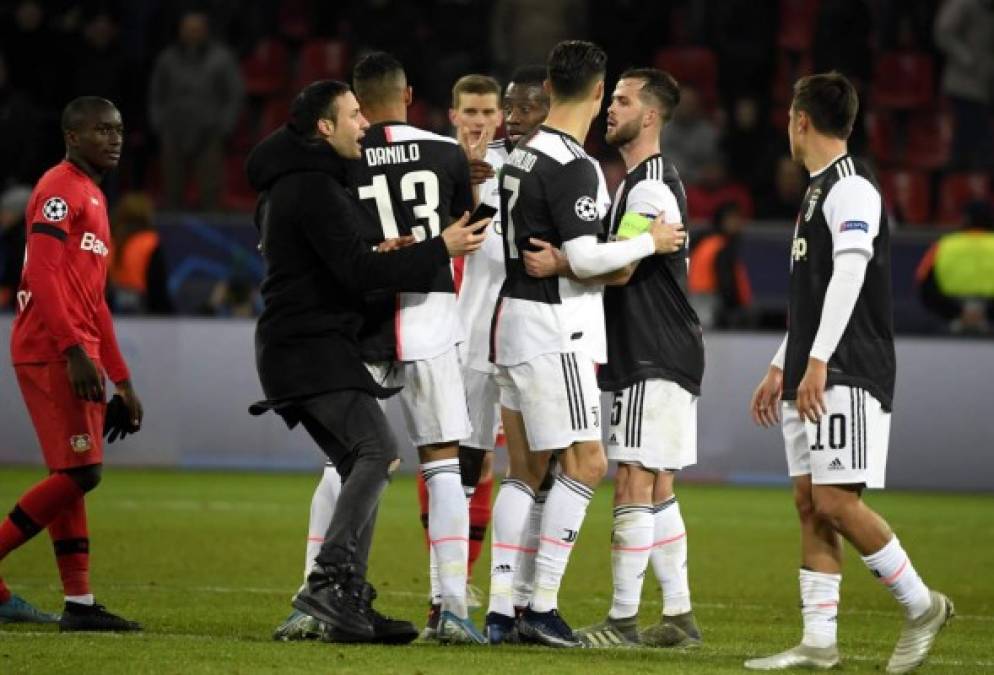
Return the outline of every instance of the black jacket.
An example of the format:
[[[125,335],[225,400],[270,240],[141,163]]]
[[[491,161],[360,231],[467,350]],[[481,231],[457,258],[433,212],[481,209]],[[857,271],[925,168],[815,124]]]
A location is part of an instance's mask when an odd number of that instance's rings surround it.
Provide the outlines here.
[[[345,186],[347,163],[327,143],[307,141],[283,127],[255,146],[247,161],[248,180],[260,194],[256,215],[267,272],[261,287],[264,307],[256,328],[256,363],[266,399],[249,408],[254,415],[275,408],[293,425],[293,403],[331,390],[358,389],[382,398],[396,392],[377,385],[362,364],[357,337],[364,315],[363,293],[379,290],[427,291],[439,268],[449,263],[444,241],[439,237],[391,253],[375,253],[357,235],[357,220],[368,216]]]

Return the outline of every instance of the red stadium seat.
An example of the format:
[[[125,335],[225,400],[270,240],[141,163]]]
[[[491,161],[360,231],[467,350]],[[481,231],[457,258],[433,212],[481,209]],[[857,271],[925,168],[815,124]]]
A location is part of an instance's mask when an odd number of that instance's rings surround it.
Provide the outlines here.
[[[973,201],[989,201],[991,197],[991,180],[989,175],[985,173],[958,173],[946,176],[942,180],[939,191],[939,211],[938,218],[940,223],[948,225],[956,225],[962,221],[963,209],[966,204]]]
[[[871,111],[866,114],[865,122],[870,151],[874,159],[879,163],[891,163],[897,160],[895,145],[894,122],[891,115],[886,111]]]
[[[930,111],[915,113],[909,118],[905,162],[910,167],[931,170],[939,169],[947,165],[949,161],[953,127],[951,116],[947,113]]]
[[[752,218],[754,211],[753,202],[748,189],[740,183],[730,182],[715,188],[707,188],[697,185],[691,185],[686,188],[688,208],[691,221],[697,223],[710,222],[718,208],[726,202],[733,202],[737,204],[746,218]]]
[[[310,37],[313,13],[313,4],[311,0],[282,0],[277,14],[277,24],[282,35],[293,42],[302,42]]]
[[[656,53],[655,60],[655,66],[673,75],[681,85],[689,84],[697,90],[708,104],[713,104],[717,98],[717,60],[715,54],[709,49],[702,47],[675,47],[661,50]]]
[[[930,55],[919,52],[886,52],[877,61],[872,89],[872,98],[876,106],[894,109],[917,109],[929,107],[933,99],[934,87],[934,64]]]
[[[793,86],[797,79],[813,72],[812,60],[809,54],[792,55],[781,51],[777,58],[776,68],[773,85],[773,98],[775,102],[785,104],[788,108],[793,96]]]
[[[289,111],[289,101],[284,97],[280,97],[267,101],[263,109],[259,126],[259,139],[263,138],[287,122]]]
[[[778,45],[783,49],[796,52],[806,52],[813,42],[814,28],[820,3],[819,0],[780,0],[780,23],[778,37]]]
[[[313,40],[304,44],[299,55],[299,62],[294,87],[298,90],[317,80],[328,79],[346,80],[349,55],[348,44],[339,40]]]
[[[287,50],[284,44],[278,40],[264,39],[259,42],[250,54],[242,61],[241,67],[247,95],[265,97],[284,91],[289,83],[289,59]]]
[[[931,214],[931,206],[929,176],[923,171],[895,170],[893,171],[882,171],[879,175],[883,196],[889,210],[895,213],[900,222],[915,224],[922,224],[928,222]]]

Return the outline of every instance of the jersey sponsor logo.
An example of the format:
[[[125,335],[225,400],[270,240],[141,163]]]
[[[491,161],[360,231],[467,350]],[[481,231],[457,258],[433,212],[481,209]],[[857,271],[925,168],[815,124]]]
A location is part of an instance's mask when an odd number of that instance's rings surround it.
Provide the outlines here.
[[[840,232],[855,231],[862,231],[868,234],[869,230],[869,226],[867,222],[863,221],[845,221],[840,226]]]
[[[807,249],[808,248],[806,238],[802,237],[797,237],[793,240],[791,256],[794,262],[806,259]]]
[[[77,454],[82,454],[88,451],[92,448],[92,440],[89,434],[72,435],[69,440],[71,449]]]
[[[82,236],[80,246],[81,250],[87,251],[91,251],[95,254],[105,257],[109,254],[109,250],[103,241],[98,238],[92,233],[87,232]]]
[[[597,205],[594,199],[588,196],[581,196],[575,203],[574,208],[576,215],[582,220],[589,222],[597,220],[599,218]]]
[[[385,147],[372,147],[365,150],[367,165],[373,167],[385,164],[395,164],[412,162],[420,160],[420,147],[415,142],[407,145],[397,145]]]
[[[42,208],[42,213],[46,220],[50,222],[59,222],[63,220],[67,217],[69,209],[67,202],[62,197],[54,196],[45,201]]]
[[[815,188],[812,192],[809,198],[807,210],[804,219],[806,223],[813,217],[815,207],[822,193],[821,188]]]

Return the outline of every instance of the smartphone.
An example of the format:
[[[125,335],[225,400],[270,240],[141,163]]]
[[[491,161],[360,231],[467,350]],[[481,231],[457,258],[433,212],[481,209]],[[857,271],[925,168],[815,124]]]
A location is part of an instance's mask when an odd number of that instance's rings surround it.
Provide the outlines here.
[[[491,218],[497,213],[498,209],[495,207],[485,203],[481,202],[474,210],[469,219],[469,223],[473,223],[484,219]],[[473,233],[479,234],[484,228],[480,228]]]

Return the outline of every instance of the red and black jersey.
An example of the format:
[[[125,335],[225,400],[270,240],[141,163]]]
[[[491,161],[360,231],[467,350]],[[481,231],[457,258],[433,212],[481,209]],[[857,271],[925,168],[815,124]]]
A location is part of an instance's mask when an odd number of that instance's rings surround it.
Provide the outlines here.
[[[81,345],[88,355],[103,362],[109,376],[115,383],[128,378],[128,372],[118,348],[105,299],[105,290],[110,258],[110,230],[105,196],[100,188],[84,171],[67,160],[61,162],[43,175],[32,193],[26,211],[27,240],[24,269],[17,294],[17,314],[12,329],[11,352],[14,365],[62,360],[65,349],[75,345]]]

